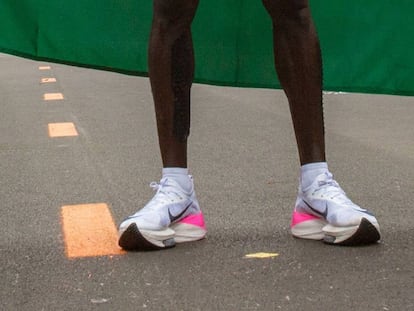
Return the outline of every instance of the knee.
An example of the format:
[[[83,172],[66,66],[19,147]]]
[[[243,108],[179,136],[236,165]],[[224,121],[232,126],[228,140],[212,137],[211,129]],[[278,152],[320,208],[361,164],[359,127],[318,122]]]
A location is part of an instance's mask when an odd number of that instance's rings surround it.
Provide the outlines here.
[[[153,27],[157,29],[162,33],[175,32],[179,29],[185,29],[190,27],[196,11],[198,4],[198,0],[154,0]]]
[[[309,24],[311,20],[311,16],[310,11],[309,4],[308,0],[262,0],[264,6],[271,17],[274,24],[281,24],[288,22],[292,22],[296,24],[305,25]]]

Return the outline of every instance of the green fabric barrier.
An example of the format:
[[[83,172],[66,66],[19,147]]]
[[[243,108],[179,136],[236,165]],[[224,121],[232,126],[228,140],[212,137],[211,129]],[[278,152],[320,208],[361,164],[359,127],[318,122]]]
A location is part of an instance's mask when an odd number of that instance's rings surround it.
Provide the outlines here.
[[[151,0],[85,0],[81,1],[49,0],[0,0],[0,51],[28,57],[142,75],[147,75],[147,48],[152,12]],[[413,0],[387,1],[372,1],[340,0],[332,1],[312,0],[311,6],[320,37],[324,61],[324,88],[328,90],[414,95],[414,24],[411,16],[414,6]],[[193,26],[196,60],[196,82],[224,85],[280,88],[273,65],[271,22],[259,0],[201,0]]]

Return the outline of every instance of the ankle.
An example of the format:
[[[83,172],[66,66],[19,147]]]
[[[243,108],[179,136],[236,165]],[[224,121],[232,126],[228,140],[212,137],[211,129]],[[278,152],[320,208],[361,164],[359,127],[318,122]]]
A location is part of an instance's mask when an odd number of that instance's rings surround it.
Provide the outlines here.
[[[191,178],[188,173],[188,168],[174,167],[167,167],[162,169],[162,178],[166,178],[174,180],[183,190],[187,192],[191,192],[192,187],[192,183]]]
[[[305,189],[309,187],[319,175],[329,172],[328,166],[326,162],[314,162],[316,163],[312,163],[306,164],[301,166],[300,173],[300,183],[301,189]]]

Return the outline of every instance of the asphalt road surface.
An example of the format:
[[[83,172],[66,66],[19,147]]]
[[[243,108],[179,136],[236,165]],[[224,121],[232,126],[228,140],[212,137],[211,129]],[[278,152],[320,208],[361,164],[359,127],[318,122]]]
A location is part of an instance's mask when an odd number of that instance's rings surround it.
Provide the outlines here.
[[[164,251],[127,253],[120,251],[116,244],[116,227],[122,219],[142,207],[153,195],[148,183],[160,179],[161,167],[151,95],[148,79],[109,72],[36,61],[0,54],[0,212],[0,267],[1,271],[0,310],[320,310],[414,310],[414,97],[329,93],[325,95],[325,113],[328,162],[331,170],[344,189],[355,202],[375,212],[381,226],[382,240],[379,244],[363,247],[335,247],[318,242],[293,239],[288,230],[298,182],[298,158],[286,99],[282,91],[193,85],[192,125],[189,152],[189,163],[209,231],[206,239]],[[246,258],[255,253],[271,253],[271,258]],[[63,122],[63,135],[58,129]]]

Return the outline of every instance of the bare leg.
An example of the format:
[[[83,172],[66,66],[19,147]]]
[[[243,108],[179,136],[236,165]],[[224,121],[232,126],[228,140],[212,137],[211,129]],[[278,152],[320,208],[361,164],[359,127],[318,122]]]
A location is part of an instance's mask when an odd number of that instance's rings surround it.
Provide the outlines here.
[[[301,165],[316,162],[325,162],[325,151],[324,128],[322,97],[322,63],[319,42],[311,16],[308,1],[304,0],[262,0],[272,19],[273,29],[275,64],[279,79],[288,99],[289,103],[296,137]]]
[[[154,12],[149,49],[149,74],[155,107],[160,149],[164,167],[187,167],[187,140],[190,128],[190,92],[194,70],[194,61],[191,31],[190,27],[198,5],[198,0],[154,0]]]

